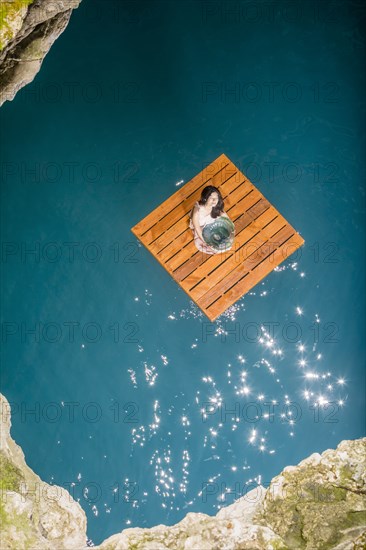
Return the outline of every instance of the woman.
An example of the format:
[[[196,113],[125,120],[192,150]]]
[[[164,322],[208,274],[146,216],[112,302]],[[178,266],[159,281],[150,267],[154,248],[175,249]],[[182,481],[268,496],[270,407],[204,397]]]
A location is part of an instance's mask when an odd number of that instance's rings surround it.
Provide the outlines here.
[[[224,201],[218,189],[213,186],[206,186],[202,191],[200,200],[195,203],[190,215],[190,227],[193,231],[195,244],[198,250],[207,254],[217,254],[219,251],[213,248],[206,243],[203,238],[202,231],[205,226],[215,221],[216,218],[223,216],[229,218],[224,209]]]

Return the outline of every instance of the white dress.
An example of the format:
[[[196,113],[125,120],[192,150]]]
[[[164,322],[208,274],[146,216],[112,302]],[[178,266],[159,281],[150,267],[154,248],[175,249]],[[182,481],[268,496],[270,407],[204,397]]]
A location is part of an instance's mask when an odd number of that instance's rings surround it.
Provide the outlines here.
[[[207,254],[215,254],[221,251],[213,251],[199,236],[194,226],[192,221],[192,217],[193,209],[192,210],[189,225],[193,232],[195,244],[198,250]],[[201,205],[197,202],[195,203],[199,208],[199,224],[202,229],[207,225],[217,220],[217,218],[213,218],[210,213],[207,214],[203,205]]]

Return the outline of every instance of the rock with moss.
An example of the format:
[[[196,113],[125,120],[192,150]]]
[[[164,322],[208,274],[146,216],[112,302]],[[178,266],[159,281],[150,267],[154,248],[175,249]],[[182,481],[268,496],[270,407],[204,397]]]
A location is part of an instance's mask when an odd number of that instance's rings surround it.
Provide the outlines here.
[[[149,529],[132,528],[124,530],[121,534],[110,537],[97,548],[101,550],[113,550],[146,549],[203,550],[208,549],[249,550],[358,550],[365,549],[366,531],[366,439],[344,441],[334,450],[328,450],[321,454],[313,454],[296,466],[289,466],[278,476],[273,479],[267,490],[260,486],[231,505],[220,510],[215,517],[190,513],[179,523],[170,527],[162,525]]]
[[[171,526],[159,525],[150,529],[130,528],[110,537],[94,549],[101,550],[366,550],[366,438],[357,440],[342,441],[335,450],[328,450],[320,454],[313,454],[295,466],[287,466],[281,474],[273,479],[267,489],[260,485],[229,506],[224,507],[214,516],[198,513],[188,513],[178,524]],[[0,514],[3,530],[1,537],[2,549],[86,549],[86,521],[85,514],[80,507],[63,488],[46,484],[26,465],[22,449],[10,438],[10,424],[9,405],[5,398],[1,398],[1,446],[0,457],[1,475],[0,484],[2,495]]]
[[[22,27],[24,19],[28,11],[27,6],[33,2],[33,0],[15,0],[11,1],[0,1],[0,51],[4,49],[7,44],[18,34]]]
[[[256,523],[254,517],[261,509],[266,490],[262,487],[258,486],[233,504],[221,509],[215,517],[200,513],[188,513],[181,522],[172,526],[159,525],[149,529],[131,528],[109,538],[96,548],[103,550],[127,550],[134,549],[165,550],[169,549],[174,550],[233,550],[237,549],[246,550],[289,550],[282,538],[275,533],[271,528]]]
[[[44,58],[54,42],[65,29],[69,21],[73,9],[77,8],[81,0],[14,0],[10,1],[0,0],[0,106],[7,100],[12,100],[17,92],[24,86],[33,80],[40,69]]]
[[[14,442],[10,435],[10,406],[4,397],[0,395],[1,428],[0,433],[0,490],[1,550],[40,549],[53,549],[57,548],[70,549],[82,548],[86,546],[86,515],[78,503],[74,501],[68,492],[62,487],[45,483],[27,466],[22,449]]]
[[[321,455],[316,453],[300,462],[298,466],[285,468],[283,472],[272,480],[263,502],[263,510],[260,515],[264,524],[270,526],[292,548],[311,550],[334,548],[357,548],[351,545],[364,536],[366,529],[366,439],[351,441],[342,441],[336,450],[327,450]]]

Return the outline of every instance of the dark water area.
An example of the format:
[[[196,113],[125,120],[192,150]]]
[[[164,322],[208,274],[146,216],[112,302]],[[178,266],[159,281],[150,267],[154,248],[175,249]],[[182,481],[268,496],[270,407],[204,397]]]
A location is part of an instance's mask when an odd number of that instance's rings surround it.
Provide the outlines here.
[[[95,544],[126,527],[176,523],[192,510],[212,514],[260,483],[265,485],[286,466],[364,434],[365,236],[365,151],[364,8],[361,2],[112,1],[84,0],[47,56],[35,80],[1,108],[2,144],[1,218],[2,244],[2,392],[12,404],[12,436],[23,449],[28,463],[45,481],[67,487],[88,515],[88,535]],[[305,245],[212,325],[131,232],[131,227],[224,152],[306,240]]]

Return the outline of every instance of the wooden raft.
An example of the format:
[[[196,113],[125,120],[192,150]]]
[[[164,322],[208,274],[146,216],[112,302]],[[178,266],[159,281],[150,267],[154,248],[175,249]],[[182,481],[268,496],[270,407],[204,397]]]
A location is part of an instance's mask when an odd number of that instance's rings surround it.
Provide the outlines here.
[[[301,246],[305,241],[277,210],[273,207],[250,181],[229,159],[226,155],[222,154],[196,176],[172,195],[132,228],[132,232],[146,247],[212,322]],[[208,255],[197,250],[189,224],[189,216],[194,203],[200,199],[202,189],[208,185],[213,185],[219,189],[225,204],[224,208],[235,226],[235,242],[230,251],[213,255]]]

